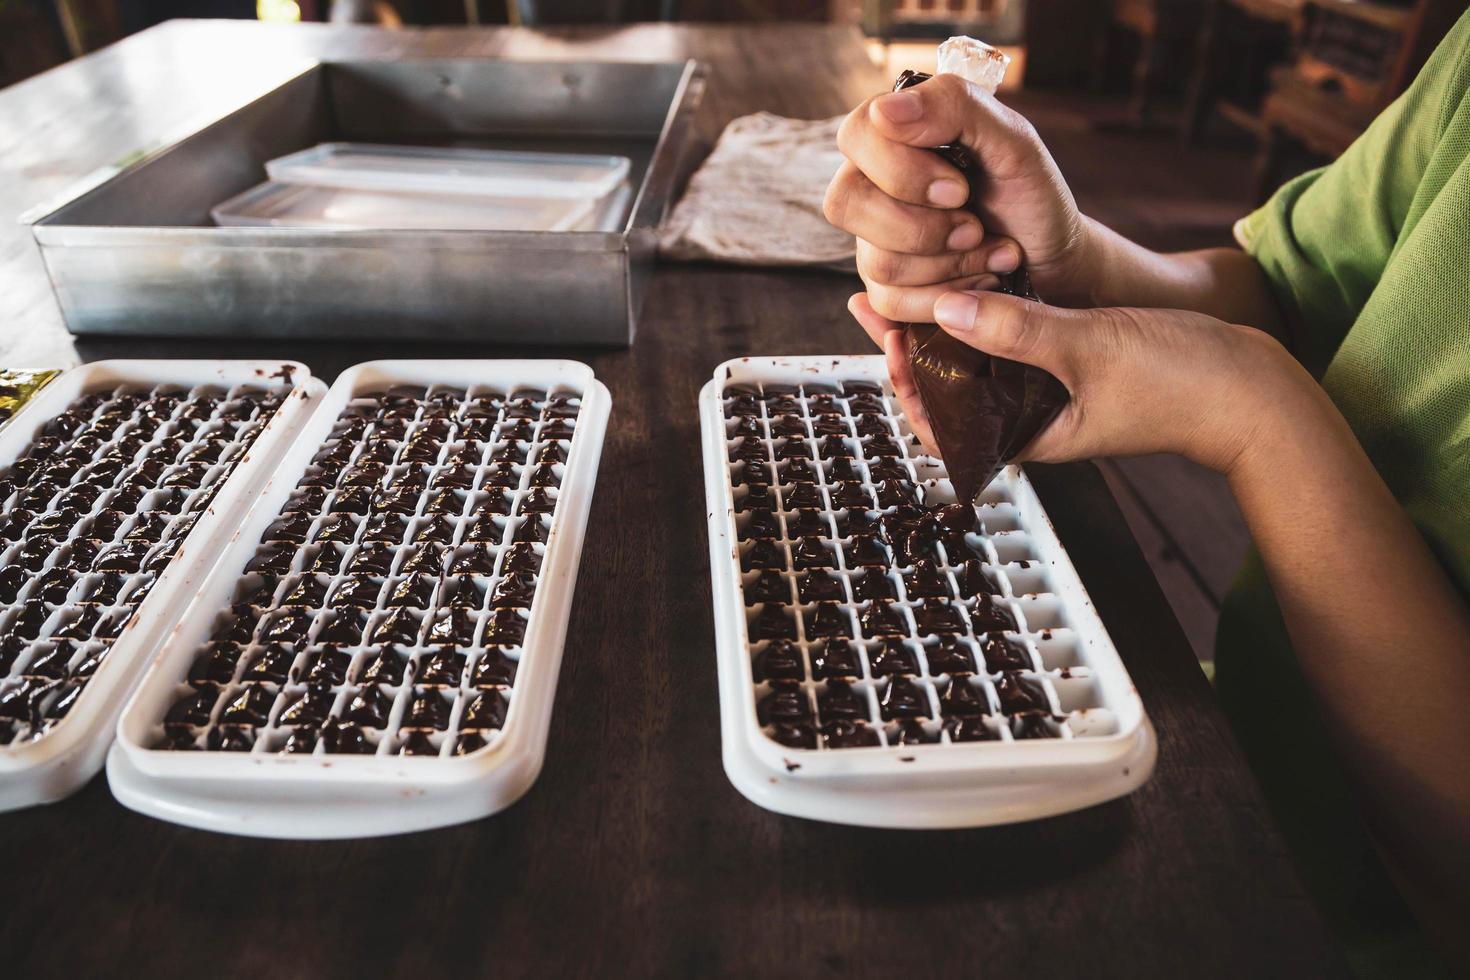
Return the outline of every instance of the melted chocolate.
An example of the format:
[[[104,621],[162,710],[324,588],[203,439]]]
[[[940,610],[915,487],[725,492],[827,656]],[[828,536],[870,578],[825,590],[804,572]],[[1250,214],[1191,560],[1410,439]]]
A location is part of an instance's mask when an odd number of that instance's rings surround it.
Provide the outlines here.
[[[925,656],[930,675],[972,673],[976,670],[974,654],[968,644],[953,635],[941,636],[938,643],[925,647]]]
[[[442,611],[432,623],[428,633],[427,642],[431,644],[467,647],[473,643],[477,622],[465,608],[455,606]]]
[[[494,609],[484,627],[483,644],[488,645],[519,646],[523,640],[527,621],[522,618],[518,609]]]
[[[785,680],[799,681],[805,677],[805,670],[800,650],[792,641],[781,639],[770,642],[756,654],[752,662],[752,672],[755,682]]]
[[[987,635],[981,646],[981,650],[987,672],[994,674],[1003,672],[1030,669],[1032,665],[1028,654],[1020,645],[997,633]]]
[[[900,721],[888,730],[888,741],[891,746],[908,746],[930,744],[937,742],[939,738],[938,734],[927,729],[923,722],[917,719],[906,719]]]
[[[759,639],[796,639],[796,625],[786,606],[776,603],[768,603],[762,607],[756,618],[753,629],[753,635]]]
[[[391,607],[406,606],[417,608],[427,608],[430,604],[437,579],[424,573],[413,573],[406,578],[399,580],[390,590],[386,599],[386,604]]]
[[[810,509],[805,509],[786,515],[786,522],[787,532],[792,538],[805,537],[829,537],[831,533],[830,525],[819,511]],[[753,518],[758,515],[752,514]]]
[[[880,744],[878,733],[863,720],[838,719],[824,723],[821,730],[824,742],[830,748],[836,749],[847,748],[872,747]]]
[[[373,579],[360,576],[350,576],[341,580],[332,593],[329,601],[332,606],[340,608],[351,607],[370,609],[375,605],[382,588],[381,583]]]
[[[306,691],[290,702],[280,715],[279,724],[286,726],[305,726],[316,728],[323,724],[329,716],[335,700],[335,693],[326,687],[309,687]]]
[[[371,631],[370,642],[380,644],[385,643],[414,644],[417,640],[421,625],[420,617],[408,608],[397,608],[388,613]]]
[[[757,717],[762,725],[811,721],[812,709],[806,693],[799,685],[783,682],[773,684],[773,690],[757,703]]]
[[[376,685],[369,685],[361,688],[351,697],[344,708],[342,716],[343,720],[365,727],[380,729],[386,727],[392,707],[392,698]]]
[[[1032,711],[1045,712],[1049,710],[1049,704],[1045,692],[1038,683],[1016,672],[1005,672],[995,683],[996,692],[1002,711],[1007,714],[1017,714]]]
[[[466,705],[460,723],[461,730],[503,729],[509,706],[505,690],[501,688],[492,688],[477,693]]]
[[[325,751],[330,754],[373,754],[376,750],[376,746],[366,735],[360,727],[347,723],[329,724],[322,731],[321,740]]]
[[[835,602],[821,602],[811,611],[803,614],[806,636],[810,639],[822,639],[852,636],[852,626],[845,611]]]
[[[818,678],[859,678],[862,672],[855,644],[848,640],[834,639],[815,648],[812,657],[813,675]]]
[[[408,704],[400,726],[405,729],[429,729],[441,731],[448,727],[450,703],[440,691],[433,689],[415,691]]]
[[[978,717],[989,712],[989,703],[985,692],[968,676],[958,675],[953,677],[940,694],[940,712],[946,717]]]
[[[399,750],[399,755],[412,756],[437,756],[440,750],[434,743],[428,731],[414,729],[406,731],[402,738]]]
[[[351,655],[335,647],[327,646],[308,652],[304,665],[304,674],[299,679],[309,684],[318,685],[339,685],[345,682],[348,670],[352,659]]]
[[[506,687],[513,685],[519,663],[507,655],[504,649],[497,647],[491,647],[477,660],[471,671],[470,685],[477,688]]]
[[[242,676],[243,681],[267,681],[277,684],[284,683],[287,679],[296,656],[294,651],[277,646],[266,648],[255,655],[247,666]]]
[[[1049,721],[1046,715],[1039,713],[1025,713],[1012,718],[1011,727],[1012,734],[1015,739],[1020,740],[1054,738],[1061,737]]]
[[[805,722],[789,722],[783,721],[775,723],[772,736],[779,744],[791,748],[815,749],[817,745],[817,740],[816,732],[810,724]]]
[[[957,716],[945,719],[944,729],[953,742],[969,742],[998,740],[999,736],[988,726],[983,718],[978,716]]]
[[[465,669],[466,659],[465,654],[444,650],[440,650],[424,657],[420,667],[416,672],[416,682],[426,686],[457,687]]]
[[[219,719],[220,725],[231,725],[260,726],[265,724],[270,708],[274,700],[276,691],[261,684],[250,684],[236,691],[227,697]]]
[[[868,720],[868,708],[866,697],[853,690],[846,680],[831,680],[819,687],[817,695],[818,711],[824,722],[837,719],[854,720]]]
[[[885,721],[900,719],[915,719],[930,716],[929,698],[923,687],[907,677],[894,677],[885,686],[880,697],[880,714]]]
[[[907,633],[907,625],[896,605],[891,602],[875,600],[869,603],[860,616],[860,627],[864,636],[869,637],[901,636]]]
[[[530,606],[535,595],[537,582],[536,576],[529,572],[511,572],[499,581],[492,593],[490,603],[492,607],[513,607],[524,608]]]
[[[905,675],[915,675],[919,673],[918,661],[913,650],[908,644],[897,638],[889,638],[881,642],[876,651],[872,651],[869,656],[870,670],[874,677]]]
[[[815,571],[798,577],[797,582],[799,600],[804,603],[835,601],[841,601],[845,596],[840,579],[827,572]],[[789,601],[789,592],[784,578],[773,572],[762,573],[773,577],[765,583],[770,598],[762,601]]]
[[[384,648],[368,654],[359,668],[354,680],[359,683],[370,684],[384,683],[396,685],[402,682],[408,662],[407,657],[391,648]]]
[[[965,632],[965,623],[964,616],[959,607],[943,600],[924,600],[923,605],[913,609],[917,631],[923,635],[948,634],[959,634]]]
[[[981,594],[976,597],[975,605],[970,609],[970,618],[976,632],[1005,631],[1017,631],[1017,626],[1014,617],[1007,607],[996,602],[999,597],[988,594]]]

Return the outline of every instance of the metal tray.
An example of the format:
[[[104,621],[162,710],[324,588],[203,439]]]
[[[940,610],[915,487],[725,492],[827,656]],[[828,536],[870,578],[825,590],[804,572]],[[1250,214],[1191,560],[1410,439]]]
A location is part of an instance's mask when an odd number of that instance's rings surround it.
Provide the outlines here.
[[[232,113],[114,173],[95,175],[66,204],[28,216],[68,327],[75,334],[406,339],[623,346],[630,344],[654,252],[654,232],[670,203],[685,164],[682,153],[705,83],[698,63],[522,62],[482,59],[321,62]],[[632,198],[616,231],[505,232],[216,227],[209,209],[265,180],[267,161],[331,140],[613,154],[629,157]]]

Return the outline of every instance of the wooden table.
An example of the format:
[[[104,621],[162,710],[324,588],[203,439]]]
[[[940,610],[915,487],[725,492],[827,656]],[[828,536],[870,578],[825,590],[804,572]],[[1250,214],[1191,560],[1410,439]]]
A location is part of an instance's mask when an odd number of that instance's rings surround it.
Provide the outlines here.
[[[504,814],[471,825],[394,839],[287,844],[211,835],[144,818],[114,803],[102,778],[62,804],[0,816],[0,943],[6,976],[436,976],[440,970],[498,975],[965,976],[1315,976],[1340,973],[1340,964],[1299,884],[1206,682],[1098,473],[1092,466],[1034,467],[1031,474],[1138,685],[1162,745],[1155,778],[1126,800],[1028,825],[963,832],[879,832],[784,819],[745,802],[722,774],[695,398],[717,362],[744,353],[864,352],[866,343],[843,309],[854,281],[826,274],[664,266],[656,274],[632,352],[578,352],[610,387],[615,401],[570,629],[544,773],[525,799]],[[13,217],[90,170],[274,85],[306,57],[428,55],[702,57],[713,69],[702,132],[755,108],[808,117],[835,113],[883,85],[852,32],[819,27],[695,28],[656,26],[549,34],[494,29],[387,33],[358,28],[283,29],[249,24],[172,23],[0,94],[0,304],[1,363],[38,362],[69,352],[35,249]],[[241,354],[300,357],[324,378],[369,357],[434,353],[421,347],[352,349],[306,344],[92,343],[78,346],[81,357]],[[455,355],[501,354],[503,347],[452,351]]]

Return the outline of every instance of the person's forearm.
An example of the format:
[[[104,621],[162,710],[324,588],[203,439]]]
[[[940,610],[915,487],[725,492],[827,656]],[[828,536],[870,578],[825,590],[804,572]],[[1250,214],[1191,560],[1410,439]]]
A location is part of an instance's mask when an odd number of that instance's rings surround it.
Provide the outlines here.
[[[1257,405],[1263,421],[1228,475],[1262,558],[1289,630],[1294,650],[1356,785],[1371,828],[1422,922],[1467,957],[1470,949],[1462,930],[1447,936],[1445,916],[1470,901],[1470,759],[1465,750],[1466,705],[1470,705],[1470,611],[1325,394],[1294,364],[1285,373],[1298,376],[1267,394],[1273,403]]]
[[[1251,257],[1232,247],[1171,254],[1157,253],[1131,241],[1093,219],[1084,217],[1086,268],[1077,295],[1057,298],[1052,301],[1079,307],[1135,307],[1188,310],[1206,314],[1229,323],[1252,326],[1265,331],[1291,349],[1277,304],[1261,269]]]

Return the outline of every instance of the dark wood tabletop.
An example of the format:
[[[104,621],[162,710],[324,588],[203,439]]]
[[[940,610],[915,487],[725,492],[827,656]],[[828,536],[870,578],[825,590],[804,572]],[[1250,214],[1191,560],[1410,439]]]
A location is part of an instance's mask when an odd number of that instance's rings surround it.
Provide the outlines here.
[[[349,364],[376,357],[554,354],[585,359],[612,391],[614,405],[578,582],[544,770],[527,796],[504,813],[465,826],[401,837],[337,842],[276,842],[202,833],[143,817],[115,803],[102,776],[65,802],[0,816],[0,976],[36,976],[832,976],[1334,976],[1341,965],[1304,893],[1201,670],[1099,474],[1090,464],[1027,468],[1129,668],[1156,728],[1161,752],[1153,780],[1127,798],[1078,813],[1016,826],[959,832],[876,831],[783,818],[746,802],[724,778],[695,395],[718,362],[737,355],[867,352],[843,305],[857,280],[833,274],[664,265],[655,274],[632,351],[322,345],[318,343],[85,342],[80,356],[291,356],[328,380]],[[700,131],[708,139],[732,116],[759,109],[808,118],[837,113],[884,84],[854,32],[822,27],[709,28],[656,25],[619,30],[381,32],[357,28],[281,29],[248,24],[172,23],[2,93],[0,105],[0,213],[0,355],[69,350],[33,246],[11,219],[77,177],[171,132],[202,112],[224,110],[275,84],[305,57],[422,55],[595,56],[650,60],[698,56],[711,68]]]

